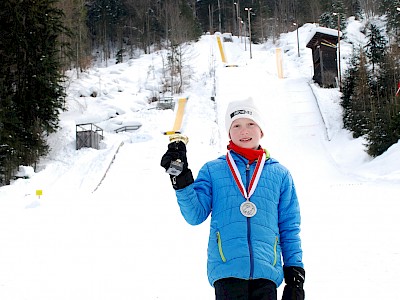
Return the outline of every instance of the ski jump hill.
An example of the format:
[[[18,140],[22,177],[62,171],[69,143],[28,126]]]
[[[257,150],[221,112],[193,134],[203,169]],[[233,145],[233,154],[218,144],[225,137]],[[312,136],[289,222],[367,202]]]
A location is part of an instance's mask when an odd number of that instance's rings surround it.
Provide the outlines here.
[[[0,188],[0,219],[3,225],[0,234],[2,245],[0,259],[0,299],[20,300],[85,299],[89,300],[132,299],[187,300],[214,299],[214,292],[206,278],[206,251],[209,229],[208,221],[196,227],[189,226],[182,218],[168,175],[160,165],[160,160],[170,142],[164,131],[180,131],[189,137],[187,148],[189,166],[195,176],[205,162],[225,154],[228,139],[224,124],[226,106],[233,100],[252,97],[262,112],[265,124],[262,145],[281,163],[289,169],[295,181],[302,212],[302,239],[307,276],[306,291],[308,299],[397,299],[397,270],[394,266],[400,266],[400,246],[398,204],[400,190],[397,160],[393,160],[393,172],[384,173],[381,159],[375,162],[377,172],[372,172],[367,157],[354,146],[355,141],[342,129],[336,106],[340,98],[337,89],[323,90],[310,84],[312,74],[307,50],[301,42],[301,55],[298,59],[295,38],[281,41],[283,60],[282,77],[277,68],[276,44],[252,45],[252,59],[244,39],[233,37],[231,42],[218,41],[214,35],[204,36],[191,46],[190,65],[193,71],[190,88],[173,98],[177,103],[175,109],[160,110],[148,100],[161,85],[157,80],[162,71],[164,52],[153,53],[119,64],[94,68],[72,82],[69,88],[68,111],[61,114],[60,131],[49,136],[51,151],[39,164],[37,172],[29,179],[18,179],[12,185]],[[105,130],[99,149],[83,148],[77,151],[75,147],[75,126],[82,121],[94,123]],[[136,131],[115,133],[116,129],[137,120],[142,126]],[[332,276],[319,276],[327,271],[335,275],[335,284],[341,288],[331,292]],[[300,37],[307,34],[308,28],[300,28]],[[98,98],[90,97],[91,91],[98,91]],[[39,199],[35,194],[35,190],[43,190]],[[277,293],[280,300],[282,291],[281,286]]]

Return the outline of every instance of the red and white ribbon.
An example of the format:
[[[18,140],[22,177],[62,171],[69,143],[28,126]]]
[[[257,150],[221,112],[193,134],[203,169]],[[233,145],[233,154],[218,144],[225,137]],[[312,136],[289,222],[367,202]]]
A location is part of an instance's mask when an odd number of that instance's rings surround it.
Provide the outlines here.
[[[260,160],[258,160],[256,165],[255,170],[251,179],[248,188],[248,192],[245,188],[243,183],[238,169],[236,164],[233,159],[231,153],[230,155],[230,151],[228,151],[227,154],[227,162],[230,169],[234,177],[236,183],[239,188],[240,191],[244,198],[248,201],[254,192],[257,186],[262,171],[262,167],[264,164],[266,159],[266,155],[264,152]]]

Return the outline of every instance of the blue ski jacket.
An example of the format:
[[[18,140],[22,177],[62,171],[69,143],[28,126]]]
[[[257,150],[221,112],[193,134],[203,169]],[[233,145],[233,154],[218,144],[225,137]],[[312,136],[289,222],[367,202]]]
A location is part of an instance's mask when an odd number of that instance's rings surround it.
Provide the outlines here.
[[[194,183],[180,190],[175,191],[182,215],[189,224],[196,225],[205,221],[211,213],[207,268],[209,282],[213,286],[214,282],[223,278],[233,277],[249,280],[263,278],[273,281],[278,288],[283,280],[283,265],[303,267],[300,234],[300,212],[294,184],[289,171],[275,160],[271,158],[266,160],[256,189],[250,199],[257,207],[257,214],[250,218],[243,216],[240,210],[240,206],[245,200],[238,187],[230,170],[225,155],[209,162],[202,167]],[[243,184],[247,187],[255,169],[256,163],[249,165],[247,159],[231,151],[232,156],[239,170]]]

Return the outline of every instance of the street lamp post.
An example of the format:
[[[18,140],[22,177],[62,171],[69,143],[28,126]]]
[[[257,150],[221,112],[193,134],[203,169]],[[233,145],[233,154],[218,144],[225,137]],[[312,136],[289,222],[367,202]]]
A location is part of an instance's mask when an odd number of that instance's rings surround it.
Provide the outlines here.
[[[236,11],[236,21],[238,33],[238,37],[240,37],[241,31],[240,33],[241,29],[240,31],[241,26],[239,16],[239,1],[235,2],[234,3]]]
[[[248,13],[248,18],[249,34],[249,45],[250,55],[250,59],[252,59],[252,55],[251,42],[251,22],[250,11],[253,9],[251,8],[245,8],[245,9]]]
[[[246,43],[247,38],[246,31],[247,33],[246,27],[246,23],[242,20],[241,19],[241,23],[244,28],[243,33],[244,31],[244,39],[245,47],[245,51],[247,51],[246,45],[247,41]]]
[[[219,32],[223,33],[222,32],[221,17],[221,13],[220,0],[218,0],[218,11],[219,27]]]
[[[293,25],[297,27],[296,29],[297,33],[297,45],[298,53],[298,57],[300,57],[299,44],[299,38],[298,25],[297,23],[293,23]]]
[[[341,65],[340,48],[340,13],[333,13],[333,15],[337,15],[338,19],[337,21],[338,23],[338,70],[339,68],[338,72],[339,90],[340,92],[341,90]]]

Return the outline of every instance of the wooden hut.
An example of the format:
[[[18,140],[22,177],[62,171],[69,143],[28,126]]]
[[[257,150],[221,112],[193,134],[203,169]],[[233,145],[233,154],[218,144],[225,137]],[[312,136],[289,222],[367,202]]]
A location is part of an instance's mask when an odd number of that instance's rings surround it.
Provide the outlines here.
[[[343,35],[340,31],[333,29],[321,27],[317,27],[310,36],[306,46],[312,50],[313,64],[314,71],[313,80],[323,87],[334,87],[338,86],[338,72],[337,51],[338,37]]]

